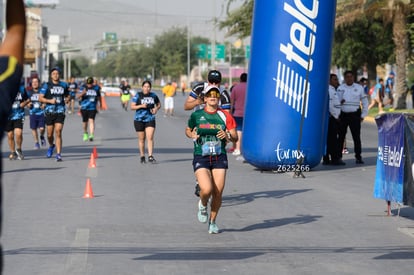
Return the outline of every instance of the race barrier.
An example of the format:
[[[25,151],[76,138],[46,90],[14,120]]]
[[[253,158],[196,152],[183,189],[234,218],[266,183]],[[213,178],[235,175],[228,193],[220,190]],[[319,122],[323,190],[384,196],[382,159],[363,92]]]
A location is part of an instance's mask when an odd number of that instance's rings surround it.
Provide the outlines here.
[[[414,206],[414,115],[407,114],[387,113],[376,117],[375,119],[378,129],[378,148],[376,172],[373,195],[376,198],[386,200],[388,205],[388,213],[390,203],[392,202],[405,205]]]

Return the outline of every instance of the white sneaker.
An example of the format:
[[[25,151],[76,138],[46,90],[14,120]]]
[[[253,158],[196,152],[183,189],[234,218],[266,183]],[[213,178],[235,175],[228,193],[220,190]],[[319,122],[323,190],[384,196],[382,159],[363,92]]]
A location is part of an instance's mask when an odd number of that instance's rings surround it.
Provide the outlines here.
[[[201,200],[199,200],[198,207],[198,214],[197,214],[199,222],[204,223],[206,223],[208,218],[207,207],[202,205]]]
[[[233,151],[232,155],[237,156],[239,156],[241,154],[240,150],[237,150],[237,149]]]

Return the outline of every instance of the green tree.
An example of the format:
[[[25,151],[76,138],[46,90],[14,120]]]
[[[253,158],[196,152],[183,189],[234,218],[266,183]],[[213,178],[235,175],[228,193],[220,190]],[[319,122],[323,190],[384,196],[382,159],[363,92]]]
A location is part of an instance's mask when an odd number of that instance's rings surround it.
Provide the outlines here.
[[[394,46],[390,41],[392,40],[392,28],[391,24],[386,25],[379,19],[368,18],[364,16],[358,19],[351,24],[344,24],[338,27],[335,32],[334,45],[332,53],[332,63],[338,65],[339,67],[352,69],[355,72],[363,66],[367,66],[369,79],[373,82],[376,76],[376,68],[377,64],[383,64],[389,61],[390,56],[393,56]]]
[[[112,78],[117,76],[115,73],[117,54],[118,53],[114,52],[107,55],[106,58],[99,62],[94,66],[93,73],[95,76],[108,77]]]
[[[182,74],[186,73],[187,69],[187,28],[181,28],[173,27],[173,28],[155,37],[153,48],[154,48],[155,63],[158,70],[162,76],[169,76],[176,79]],[[190,48],[190,57],[195,57],[195,52],[194,48]],[[189,59],[193,61],[193,65],[195,60],[192,58]]]
[[[105,58],[92,67],[94,75],[99,76],[112,78],[117,76],[146,78],[149,74],[154,79],[164,77],[170,77],[178,82],[180,75],[187,73],[187,29],[174,27],[158,36],[156,36],[152,45],[147,46],[142,44],[138,45],[133,41],[125,41],[121,44],[117,44],[117,49],[113,48],[113,45],[108,45],[114,50],[108,51]],[[197,36],[191,38],[190,45],[190,66],[197,64],[196,53],[196,45],[200,43],[207,43],[208,39]],[[104,48],[104,45],[99,47]]]
[[[124,46],[116,53],[115,74],[118,76],[131,77],[135,77],[139,76],[139,75],[136,69],[137,65],[137,61],[139,54],[139,49],[137,46],[133,45],[126,45],[128,46]]]
[[[392,22],[393,40],[395,47],[396,79],[396,87],[395,92],[397,105],[396,109],[405,109],[406,107],[407,84],[406,83],[407,71],[406,67],[409,54],[408,18],[414,10],[414,7],[410,0],[338,0],[337,13],[337,24],[339,25],[353,22],[358,18],[364,14],[368,16],[381,17],[385,23]]]
[[[76,56],[72,61],[72,76],[77,77],[85,76],[88,75],[92,75],[91,66],[90,62],[88,58],[84,56]]]
[[[244,0],[244,3],[238,8],[234,10],[230,11],[231,5],[235,0],[227,0],[227,18],[224,20],[219,22],[219,29],[227,29],[227,35],[230,36],[234,35],[240,38],[245,38],[251,35],[251,27],[252,23],[254,0]]]

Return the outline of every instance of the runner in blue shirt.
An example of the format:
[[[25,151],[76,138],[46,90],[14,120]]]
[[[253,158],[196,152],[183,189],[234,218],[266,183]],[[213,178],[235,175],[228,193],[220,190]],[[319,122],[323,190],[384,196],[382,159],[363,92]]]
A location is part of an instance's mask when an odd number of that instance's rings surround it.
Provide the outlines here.
[[[56,161],[62,161],[61,153],[62,147],[62,132],[65,118],[66,104],[69,94],[68,85],[66,82],[60,81],[60,69],[57,67],[53,67],[50,72],[50,81],[42,86],[40,92],[39,101],[46,104],[44,111],[45,113],[45,122],[47,126],[47,137],[49,145],[49,148],[46,155],[47,158],[51,158],[56,146]]]
[[[136,131],[138,137],[138,141],[140,154],[140,160],[142,164],[146,163],[145,156],[145,140],[147,140],[148,160],[151,164],[157,162],[153,156],[153,151],[154,143],[153,139],[156,126],[156,114],[161,107],[160,101],[157,95],[150,90],[152,86],[150,81],[147,80],[142,83],[142,91],[137,93],[136,94],[131,101],[130,105],[130,109],[135,111],[134,122],[134,127]]]
[[[395,74],[392,70],[389,74],[388,78],[386,79],[385,88],[385,94],[386,94],[388,99],[386,104],[384,105],[390,104],[392,108],[393,104],[393,98],[394,84],[394,80]]]
[[[68,103],[68,114],[74,114],[74,110],[75,100],[76,96],[79,91],[79,88],[77,83],[76,82],[74,77],[71,77],[69,84],[69,95],[70,97]]]
[[[23,125],[25,114],[24,107],[29,103],[29,99],[23,84],[21,85],[13,103],[12,108],[9,115],[7,124],[5,130],[7,132],[8,142],[9,147],[10,151],[9,159],[11,160],[16,159],[23,160],[24,156],[22,152],[23,132]]]
[[[45,128],[44,106],[39,100],[39,85],[40,85],[38,77],[34,77],[31,81],[31,86],[32,90],[27,92],[30,99],[29,108],[30,126],[35,143],[35,149],[40,149],[40,146],[46,146],[46,141],[44,137]],[[39,129],[40,139],[40,144],[39,141],[38,129]]]
[[[95,118],[98,111],[97,106],[98,101],[101,108],[102,104],[100,91],[100,87],[98,85],[94,85],[94,80],[92,77],[88,77],[86,81],[86,85],[82,87],[82,90],[78,96],[80,98],[83,134],[83,141],[93,141],[94,137],[95,123]],[[88,132],[88,124],[89,126],[89,135]]]

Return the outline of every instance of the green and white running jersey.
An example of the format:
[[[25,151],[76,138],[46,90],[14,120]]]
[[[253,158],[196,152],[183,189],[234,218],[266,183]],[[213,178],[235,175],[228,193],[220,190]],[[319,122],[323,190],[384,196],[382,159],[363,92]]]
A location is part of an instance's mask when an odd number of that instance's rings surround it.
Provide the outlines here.
[[[213,113],[210,113],[204,110],[199,110],[192,113],[188,122],[188,127],[192,129],[197,128],[197,133],[199,137],[195,143],[194,141],[194,155],[218,155],[226,153],[225,146],[226,148],[226,139],[221,140],[216,137],[217,134],[220,129],[227,130],[234,129],[236,126],[236,124],[233,117],[225,111],[219,110]]]

